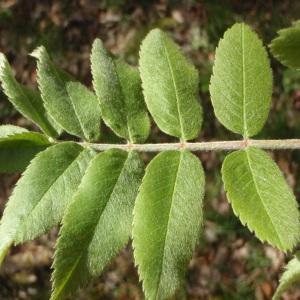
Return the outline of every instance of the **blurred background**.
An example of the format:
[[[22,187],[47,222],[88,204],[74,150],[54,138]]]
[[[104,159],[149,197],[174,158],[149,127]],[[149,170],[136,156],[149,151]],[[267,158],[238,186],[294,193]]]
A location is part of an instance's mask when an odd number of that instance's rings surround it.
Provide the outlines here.
[[[20,81],[30,86],[36,86],[35,61],[27,55],[39,45],[45,45],[55,61],[85,84],[91,87],[91,78],[89,58],[92,41],[99,36],[111,51],[133,65],[137,64],[140,43],[150,29],[157,27],[168,32],[198,69],[200,76],[200,97],[204,110],[204,123],[202,132],[198,140],[226,140],[239,138],[222,127],[214,116],[209,96],[208,88],[216,45],[226,29],[237,21],[244,21],[252,26],[268,46],[278,30],[289,25],[300,17],[300,0],[248,0],[202,1],[100,0],[64,0],[60,1],[16,0],[0,0],[0,51],[6,54]],[[234,216],[225,196],[220,175],[220,169],[225,153],[198,153],[204,165],[206,172],[205,222],[200,243],[191,262],[184,287],[174,299],[244,300],[257,299],[270,299],[286,261],[289,257],[267,245],[259,242]],[[0,271],[0,300],[27,299],[49,299],[51,264],[57,229],[53,229],[50,233],[37,240],[13,248]],[[274,87],[272,109],[266,126],[257,138],[296,138],[300,136],[300,73],[287,69],[271,58],[274,75]],[[131,243],[108,268],[104,274],[70,299],[88,300],[107,299],[140,300],[144,296],[133,264]],[[278,163],[299,200],[300,198],[299,169],[300,151],[278,151],[271,154]],[[0,124],[17,124],[35,130],[33,125],[20,116],[0,90]],[[15,183],[20,175],[0,175],[0,215]],[[153,125],[150,142],[173,141],[170,137],[163,134]],[[283,296],[287,300],[300,299],[300,290],[295,287]]]

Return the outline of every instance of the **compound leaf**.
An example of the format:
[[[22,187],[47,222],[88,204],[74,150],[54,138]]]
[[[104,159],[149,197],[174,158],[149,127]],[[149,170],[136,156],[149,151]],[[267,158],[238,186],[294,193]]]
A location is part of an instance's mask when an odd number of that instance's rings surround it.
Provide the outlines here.
[[[250,137],[256,134],[260,131],[267,119],[270,110],[272,90],[272,74],[268,57],[266,51],[257,35],[246,24],[236,24],[226,31],[217,48],[216,53],[214,66],[210,84],[210,90],[211,98],[215,113],[220,122],[228,129],[245,137]]]
[[[4,258],[5,252],[12,243],[18,244],[36,237],[44,233],[53,226],[59,223],[67,206],[76,190],[87,167],[89,162],[94,154],[91,150],[82,148],[81,146],[72,142],[65,142],[50,147],[38,155],[30,164],[17,184],[6,206],[0,225],[0,258]]]
[[[6,173],[23,172],[27,166],[37,153],[44,150],[51,145],[51,144],[47,137],[39,133],[35,132],[30,132],[23,128],[11,125],[4,125],[0,127],[0,173]]]
[[[282,294],[286,291],[295,283],[300,280],[300,252],[296,252],[295,257],[286,265],[285,271],[280,279],[280,283],[272,299],[274,300],[278,300]]]
[[[204,174],[199,158],[186,151],[165,151],[156,156],[147,167],[134,210],[133,231],[133,242],[135,262],[138,266],[139,275],[143,282],[143,288],[147,299],[152,300],[170,298],[180,286],[188,264],[199,238],[202,219],[202,202],[204,194]]]
[[[291,68],[300,69],[300,54],[299,56],[300,48],[300,21],[296,21],[291,27],[283,29],[278,32],[278,37],[272,40],[270,47],[270,49],[275,58],[279,60],[282,64]]]
[[[67,91],[67,82],[74,81],[71,76],[53,64],[45,48],[43,47],[38,47],[32,54],[33,57],[37,58],[38,74],[38,85],[46,108],[57,123],[69,133],[82,138],[88,140],[88,136],[84,135],[90,128],[84,128],[85,123],[81,123],[81,115],[86,108],[85,106],[80,106],[74,105]],[[90,103],[85,104],[90,106]],[[91,108],[88,109],[90,112]]]
[[[198,88],[199,82],[198,73],[194,66],[187,61],[176,44],[163,32],[156,28],[149,33],[142,43],[140,54],[140,70],[145,100],[148,108],[154,120],[162,131],[170,135],[186,140],[196,138],[200,130],[202,122],[202,109],[198,100]]]
[[[85,138],[89,141],[98,141],[100,137],[101,114],[98,102],[96,95],[83,85],[78,82],[67,82],[67,90],[72,103],[83,130]]]
[[[144,102],[141,87],[141,82],[138,71],[132,67],[118,59],[114,59],[104,47],[101,40],[96,39],[93,44],[91,56],[91,65],[93,77],[93,85],[100,104],[101,113],[103,120],[117,135],[134,143],[138,142],[140,143],[146,140],[150,131],[150,123]]]
[[[58,130],[58,125],[54,123],[54,120],[50,117],[46,111],[41,97],[39,93],[22,85],[16,81],[10,66],[4,54],[0,53],[0,79],[2,83],[2,87],[4,92],[7,96],[10,101],[18,111],[22,114],[27,118],[38,125],[45,134],[52,137],[56,137],[59,135]]]
[[[63,226],[57,243],[54,264],[52,300],[63,299],[67,295],[86,283],[93,277],[99,275],[110,261],[127,242],[131,233],[132,215],[133,208],[138,189],[144,173],[143,163],[136,152],[128,152],[113,149],[97,155],[92,161],[83,179],[78,191],[74,197],[63,219]]]
[[[263,241],[267,241],[272,245],[284,251],[291,250],[299,240],[300,230],[299,212],[297,207],[297,203],[293,194],[286,182],[278,167],[270,157],[263,151],[256,148],[250,147],[243,150],[237,151],[230,154],[225,158],[222,168],[222,175],[228,199],[231,202],[234,213],[238,216],[243,224],[248,226],[250,230],[255,232],[256,236]]]

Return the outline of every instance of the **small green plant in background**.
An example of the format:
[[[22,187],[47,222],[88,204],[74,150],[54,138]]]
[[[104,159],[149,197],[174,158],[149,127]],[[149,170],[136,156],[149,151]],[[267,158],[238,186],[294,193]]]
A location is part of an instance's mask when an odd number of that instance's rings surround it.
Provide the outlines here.
[[[100,274],[121,249],[132,239],[135,261],[146,299],[168,299],[182,286],[188,263],[199,240],[203,217],[202,204],[205,191],[205,176],[200,160],[191,152],[213,150],[235,150],[224,158],[222,176],[228,199],[241,222],[260,239],[285,252],[292,251],[300,239],[300,217],[295,197],[276,164],[263,149],[300,149],[300,140],[255,140],[250,138],[260,132],[267,119],[271,105],[272,85],[272,73],[267,53],[257,35],[246,24],[236,24],[225,32],[218,46],[210,86],[211,99],[217,119],[229,130],[240,135],[242,139],[235,141],[205,142],[187,142],[198,137],[202,123],[202,110],[198,97],[199,76],[197,70],[182,54],[178,46],[164,33],[157,29],[152,30],[141,44],[139,70],[108,53],[99,39],[94,40],[91,56],[94,93],[54,64],[44,47],[40,47],[31,54],[37,61],[37,73],[39,92],[29,89],[17,82],[4,55],[0,55],[0,78],[3,90],[19,112],[39,126],[43,133],[31,132],[13,125],[1,125],[0,130],[0,172],[24,172],[6,206],[0,225],[0,263],[10,247],[38,237],[56,225],[62,224],[56,245],[52,278],[52,300],[62,299]],[[297,22],[293,28],[282,31],[272,43],[271,50],[278,59],[289,66],[299,68],[299,46],[289,41],[300,41],[300,28]],[[145,144],[150,132],[149,113],[162,132],[179,139],[177,143]],[[300,275],[300,263],[296,254],[283,275],[275,299]],[[108,145],[100,131],[102,121],[125,143]],[[139,152],[160,152],[145,168]],[[69,140],[58,139],[63,133],[72,135]]]

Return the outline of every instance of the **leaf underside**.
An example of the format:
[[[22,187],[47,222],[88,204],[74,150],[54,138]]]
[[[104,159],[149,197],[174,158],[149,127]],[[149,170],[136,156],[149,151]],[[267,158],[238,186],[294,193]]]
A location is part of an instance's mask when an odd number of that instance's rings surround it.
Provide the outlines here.
[[[143,282],[143,287],[147,300],[166,299],[172,296],[181,285],[189,261],[192,257],[193,252],[199,238],[202,219],[202,203],[204,192],[204,173],[199,159],[189,152],[183,151],[167,151],[159,154],[151,161],[146,170],[134,210],[133,233],[133,242],[135,262],[137,264],[140,278]]]
[[[66,208],[78,186],[90,160],[94,154],[92,150],[85,149],[78,145],[72,142],[66,142],[55,145],[40,153],[31,163],[22,176],[9,199],[0,223],[0,257],[2,257],[8,245],[13,243],[18,244],[35,238],[46,232],[52,227],[60,222]]]
[[[266,122],[270,110],[272,90],[272,73],[269,60],[266,51],[257,35],[246,24],[235,24],[225,32],[223,39],[221,39],[216,50],[215,61],[213,69],[213,74],[211,78],[210,87],[211,100],[213,105],[216,116],[223,125],[228,129],[245,137],[250,137],[258,133]]]
[[[280,279],[280,283],[272,299],[275,300],[279,300],[282,294],[289,289],[292,285],[298,281],[300,281],[300,252],[297,252],[294,257],[287,265],[283,274]]]
[[[132,142],[139,143],[144,142],[147,138],[150,132],[150,122],[143,99],[141,88],[141,82],[138,70],[121,61],[113,58],[109,52],[105,49],[101,40],[96,39],[93,44],[91,56],[91,64],[93,79],[93,85],[100,104],[101,114],[104,122],[119,136]]]
[[[158,29],[155,29],[150,32],[142,43],[140,53],[140,70],[144,95],[147,106],[154,120],[162,131],[170,135],[186,140],[197,138],[202,122],[202,109],[198,100],[199,94],[198,88],[199,82],[198,73],[192,64],[187,61],[176,44],[164,33]]]
[[[3,90],[7,97],[17,110],[27,118],[38,125],[48,136],[55,137],[59,135],[60,131],[59,127],[49,115],[46,111],[44,105],[43,101],[39,93],[24,86],[18,83],[14,77],[13,73],[7,60],[4,54],[0,53],[0,79]]]
[[[263,151],[257,148],[249,147],[248,149],[233,152],[226,157],[223,163],[222,170],[222,176],[228,199],[232,206],[234,212],[240,219],[243,224],[248,226],[251,231],[254,231],[256,236],[263,241],[267,241],[272,245],[283,251],[292,250],[295,245],[299,240],[300,230],[299,214],[296,201],[294,196],[275,162]]]
[[[66,295],[75,291],[78,287],[86,284],[91,278],[100,274],[106,266],[127,243],[131,233],[132,213],[135,200],[144,171],[143,163],[136,152],[127,152],[113,149],[99,154],[92,160],[79,188],[63,219],[63,226],[56,247],[54,263],[54,270],[52,278],[53,284],[53,291],[51,300],[63,299]]]
[[[283,29],[278,32],[278,37],[272,40],[270,47],[270,49],[275,58],[279,60],[282,64],[288,67],[300,70],[300,54],[299,56],[300,48],[300,21],[296,21],[290,28]]]

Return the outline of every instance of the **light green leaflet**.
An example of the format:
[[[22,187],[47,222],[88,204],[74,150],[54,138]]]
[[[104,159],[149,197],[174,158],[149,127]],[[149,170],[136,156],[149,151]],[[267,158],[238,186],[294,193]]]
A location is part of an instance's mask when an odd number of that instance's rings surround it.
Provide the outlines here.
[[[85,86],[78,82],[68,82],[67,85],[67,89],[69,96],[77,114],[78,119],[82,125],[82,130],[84,131],[84,135],[88,141],[98,141],[100,137],[100,133],[101,115],[100,109],[96,95],[85,87]]]
[[[283,29],[278,32],[278,37],[277,37],[271,41],[270,49],[275,58],[277,58],[282,64],[287,66],[291,68],[300,69],[300,54],[299,56],[300,50],[300,21],[296,21],[290,28]]]
[[[0,173],[9,173],[20,172],[24,171],[27,166],[37,153],[46,149],[51,144],[47,137],[39,133],[35,132],[30,132],[23,128],[11,125],[2,125],[0,128]]]
[[[24,128],[17,126],[8,124],[6,125],[0,125],[0,138],[3,138],[12,135],[21,133],[28,132],[28,130]]]
[[[280,279],[280,283],[272,299],[275,300],[279,300],[282,294],[286,291],[295,283],[299,281],[300,281],[300,252],[296,252],[295,256],[287,265],[285,269],[287,269],[285,271]]]
[[[214,66],[210,84],[210,90],[211,98],[215,113],[220,122],[228,129],[245,137],[250,137],[258,133],[266,122],[270,110],[272,90],[272,73],[269,60],[266,51],[257,35],[245,24],[235,24],[225,32],[223,39],[220,40],[216,53]]]
[[[144,102],[141,89],[141,82],[138,71],[134,68],[125,63],[120,60],[113,58],[104,47],[100,39],[96,39],[93,44],[91,56],[91,65],[93,77],[93,85],[100,104],[101,113],[103,120],[117,135],[134,143],[140,143],[146,140],[150,131],[150,123]]]
[[[90,281],[92,277],[99,275],[105,267],[126,244],[131,233],[132,213],[137,192],[144,173],[144,165],[136,152],[127,152],[113,149],[99,154],[92,160],[79,188],[63,219],[63,223],[56,249],[54,264],[52,300],[64,299],[65,296]]]
[[[53,137],[57,137],[59,129],[52,118],[48,114],[45,110],[44,105],[39,93],[24,86],[18,83],[14,77],[13,73],[7,60],[4,54],[0,53],[0,79],[3,90],[12,104],[14,105],[17,110],[27,118],[38,125],[47,135]]]
[[[89,141],[90,135],[94,135],[95,127],[94,129],[90,123],[86,128],[87,112],[93,111],[94,99],[93,93],[88,95],[92,97],[87,97],[87,93],[85,93],[85,103],[76,99],[74,104],[67,90],[67,85],[70,81],[74,81],[71,76],[54,65],[50,59],[49,55],[44,47],[38,47],[32,54],[33,57],[37,58],[38,74],[38,82],[39,86],[45,106],[51,115],[55,120],[58,123],[69,133]],[[95,119],[95,115],[91,115],[91,120]],[[98,127],[98,123],[93,125]],[[77,89],[79,84],[76,85]]]
[[[275,162],[263,151],[256,148],[250,147],[243,150],[237,151],[230,154],[225,158],[222,168],[222,176],[229,201],[231,202],[234,213],[238,216],[243,224],[248,226],[251,231],[254,231],[256,236],[263,241],[267,241],[272,245],[283,251],[292,250],[295,245],[299,240],[300,234],[300,217],[294,195],[289,187]]]
[[[6,206],[0,225],[0,263],[9,247],[13,243],[18,244],[36,237],[44,233],[52,227],[60,222],[66,208],[78,186],[84,174],[89,162],[94,155],[92,151],[84,148],[72,142],[65,142],[53,146],[38,155],[30,164],[17,184]]]
[[[167,151],[159,154],[151,161],[147,168],[134,209],[133,234],[133,242],[135,262],[138,266],[139,276],[143,283],[143,289],[148,300],[169,299],[181,285],[190,259],[200,236],[200,231],[202,220],[202,202],[204,194],[204,174],[199,158],[186,151]]]
[[[150,32],[145,39],[142,44],[140,52],[140,71],[142,79],[143,90],[147,106],[154,120],[162,131],[168,134],[185,140],[189,140],[197,137],[201,127],[202,121],[202,110],[198,98],[198,90],[199,80],[197,70],[185,58],[176,44],[164,33],[158,29],[155,29]]]

